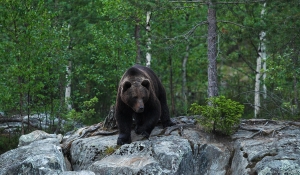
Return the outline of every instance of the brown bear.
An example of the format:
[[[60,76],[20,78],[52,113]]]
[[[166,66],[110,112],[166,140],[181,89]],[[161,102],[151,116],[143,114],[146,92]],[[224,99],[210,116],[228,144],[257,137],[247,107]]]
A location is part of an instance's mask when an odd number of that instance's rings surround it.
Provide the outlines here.
[[[119,136],[117,142],[118,145],[122,145],[124,144],[131,143],[131,129],[134,118],[136,124],[135,131],[138,134],[144,135],[147,139],[150,136],[151,132],[157,123],[159,119],[161,120],[163,127],[175,125],[170,119],[169,112],[166,99],[166,93],[164,87],[159,79],[151,69],[140,65],[135,65],[127,70],[124,74],[120,81],[118,91],[116,102],[116,107],[115,116],[119,130]]]

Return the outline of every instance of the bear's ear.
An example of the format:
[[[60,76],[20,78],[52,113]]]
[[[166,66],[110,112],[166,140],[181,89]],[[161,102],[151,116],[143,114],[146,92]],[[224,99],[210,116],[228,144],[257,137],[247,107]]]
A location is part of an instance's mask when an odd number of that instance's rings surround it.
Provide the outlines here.
[[[124,92],[131,87],[131,83],[128,81],[126,81],[123,85],[123,90],[122,91]]]
[[[141,85],[145,87],[149,90],[150,84],[149,80],[145,79],[147,80],[143,80],[141,84]]]

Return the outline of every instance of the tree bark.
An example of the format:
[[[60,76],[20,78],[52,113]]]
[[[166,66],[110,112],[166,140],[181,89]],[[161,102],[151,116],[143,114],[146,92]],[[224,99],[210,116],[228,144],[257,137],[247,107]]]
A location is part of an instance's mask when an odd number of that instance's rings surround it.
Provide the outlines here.
[[[217,29],[216,10],[216,2],[212,0],[208,1],[208,18],[207,16],[208,24],[208,39],[207,37],[208,49],[207,53],[208,55],[208,97],[211,97],[218,96],[217,76]]]
[[[187,99],[186,95],[187,95],[186,77],[187,76],[186,67],[188,59],[189,53],[189,44],[188,42],[186,48],[185,53],[186,51],[184,58],[183,57],[182,68],[182,96],[185,103],[186,103]]]
[[[258,56],[257,61],[256,75],[255,82],[255,89],[254,94],[255,92],[254,99],[254,118],[257,118],[258,114],[259,116],[260,110],[260,81],[261,73],[260,75],[261,63],[261,58],[262,57]]]
[[[117,128],[116,120],[114,114],[115,116],[115,106],[111,106],[110,109],[109,113],[106,117],[103,123],[103,128],[106,130],[111,130]]]
[[[182,97],[184,104],[185,109],[187,105],[187,85],[186,87],[187,79],[186,81],[187,74],[186,67],[189,55],[190,45],[188,38],[186,38],[186,45],[187,43],[186,47],[185,54],[183,58],[182,65]],[[185,18],[186,20],[187,23],[189,19],[189,14],[187,13]]]
[[[66,67],[67,74],[66,77],[67,84],[65,90],[65,101],[67,105],[67,109],[70,110],[72,109],[72,106],[70,102],[71,94],[71,73],[72,63],[69,59],[68,64]]]
[[[151,12],[152,11],[148,11],[147,13],[146,20],[146,36],[148,37],[147,40],[147,45],[146,60],[146,67],[150,67],[151,65],[151,52],[150,54],[151,46],[151,39],[149,35],[150,35],[150,30],[151,30],[150,26]]]
[[[266,33],[263,31],[261,31],[260,34],[260,41],[258,49],[258,54],[256,72],[254,96],[254,118],[256,118],[259,116],[260,112],[261,105],[260,96],[260,87],[261,81],[260,79],[262,76],[264,81],[266,78],[266,74],[261,72],[262,68],[265,72],[266,68],[266,56],[265,37]],[[265,84],[263,84],[263,96],[266,100],[267,94],[267,90]],[[261,13],[261,17],[263,17],[265,10],[266,3],[264,3]],[[263,68],[262,65],[262,60],[263,62]]]

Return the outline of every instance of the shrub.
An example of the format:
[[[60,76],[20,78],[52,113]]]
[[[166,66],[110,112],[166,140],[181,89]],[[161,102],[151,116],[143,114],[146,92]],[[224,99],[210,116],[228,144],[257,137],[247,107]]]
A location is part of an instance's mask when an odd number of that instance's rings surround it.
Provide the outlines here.
[[[216,96],[218,97],[214,97],[208,98],[206,102],[208,104],[205,106],[201,106],[195,103],[193,103],[190,109],[193,113],[197,115],[201,115],[200,117],[196,119],[207,131],[211,131],[214,132],[219,131],[223,134],[229,135],[233,133],[234,132],[234,128],[238,125],[244,109],[244,106],[237,102],[227,99],[223,96]]]
[[[98,99],[96,96],[88,101],[84,101],[82,106],[82,110],[81,111],[77,111],[74,109],[70,110],[66,115],[66,119],[69,121],[71,121],[72,122],[68,124],[67,123],[65,127],[67,131],[70,130],[74,129],[74,125],[79,122],[81,123],[88,124],[92,124],[90,123],[89,123],[93,117],[96,113],[94,107],[98,101]]]

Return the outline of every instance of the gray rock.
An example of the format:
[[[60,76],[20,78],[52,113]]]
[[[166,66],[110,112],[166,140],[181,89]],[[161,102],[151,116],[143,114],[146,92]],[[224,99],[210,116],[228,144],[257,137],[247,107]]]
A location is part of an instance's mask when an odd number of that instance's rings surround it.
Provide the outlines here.
[[[81,171],[66,171],[62,172],[52,171],[47,173],[46,175],[95,175],[95,173],[91,171],[83,170]]]
[[[28,134],[24,135],[23,135],[19,138],[19,142],[18,146],[20,147],[21,146],[27,145],[35,141],[36,141],[48,138],[57,138],[57,135],[55,134],[49,134],[44,131],[39,130],[35,130],[37,131],[34,131]],[[60,142],[59,140],[55,139],[53,139],[58,141]]]
[[[193,155],[194,174],[209,175],[217,174],[218,175],[222,175],[226,174],[229,165],[229,161],[231,156],[231,152],[227,147],[227,146],[214,140],[209,134],[207,134],[197,131],[193,129],[186,129],[188,130],[184,130],[183,137],[189,140],[192,149]]]
[[[256,174],[260,175],[281,174],[290,174],[288,175],[300,174],[300,123],[294,122],[285,122],[266,120],[243,120],[238,131],[231,137],[224,137],[205,132],[191,124],[195,121],[189,117],[179,117],[176,121],[178,127],[164,129],[160,127],[156,127],[151,134],[149,140],[132,132],[132,143],[124,145],[120,147],[116,145],[118,135],[85,137],[84,131],[88,128],[80,129],[68,136],[63,137],[59,135],[48,134],[42,131],[36,131],[21,137],[18,148],[0,155],[0,175],[17,174],[31,174],[66,175],[73,174],[77,175],[112,174],[147,174],[202,175],[241,175]],[[67,145],[65,155],[63,155],[59,143],[61,140],[63,145]],[[74,171],[70,171],[72,166]],[[68,157],[70,162],[65,158]]]
[[[0,156],[0,175],[11,175],[15,174],[30,175],[40,175],[45,174],[50,171],[57,170],[55,171],[61,172],[66,170],[66,166],[64,161],[64,157],[61,151],[61,149],[58,145],[58,140],[55,145],[53,138],[47,138],[47,139],[35,141],[28,145],[19,147],[13,150],[11,150],[1,155]]]
[[[112,135],[114,136],[101,137],[103,136],[97,136],[86,138],[75,140],[72,144],[70,151],[71,157],[71,163],[74,171],[81,170],[85,170],[94,162],[98,160],[100,160],[107,155],[106,150],[111,147],[111,148],[115,148],[116,146],[117,135]]]
[[[263,119],[263,123],[257,122],[252,125],[250,119],[248,123],[244,124],[244,129],[253,130],[247,135],[244,131],[239,131],[233,136],[238,139],[235,141],[234,148],[234,156],[232,162],[231,170],[233,175],[254,174],[264,175],[273,174],[300,174],[300,133],[299,126],[289,125],[283,122],[277,122],[273,121],[268,123]],[[258,128],[259,131],[256,131],[252,128]],[[244,134],[239,134],[240,132]],[[238,134],[240,137],[237,137]]]
[[[92,164],[88,169],[98,174],[164,174],[193,174],[193,162],[192,164],[193,157],[189,141],[180,137],[171,135],[166,137],[155,137],[145,141],[137,141],[131,144],[124,145],[113,154],[104,158],[103,159]]]

